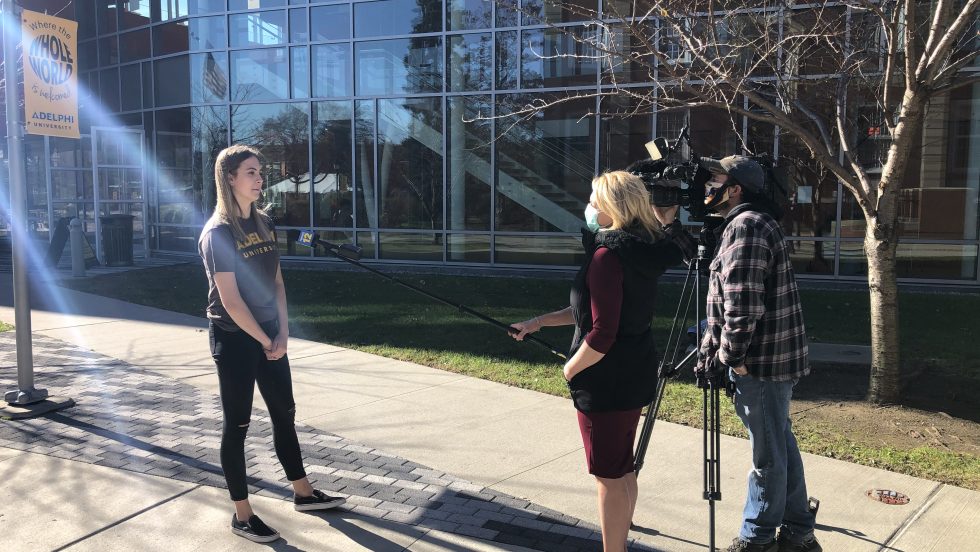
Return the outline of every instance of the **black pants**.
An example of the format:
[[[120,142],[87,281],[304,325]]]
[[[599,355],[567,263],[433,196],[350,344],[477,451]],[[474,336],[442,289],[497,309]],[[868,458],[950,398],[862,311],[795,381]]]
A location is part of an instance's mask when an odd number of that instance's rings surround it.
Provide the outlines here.
[[[306,476],[294,423],[295,404],[292,392],[291,377],[287,355],[273,362],[266,358],[261,344],[244,331],[227,331],[211,323],[209,330],[211,354],[217,366],[223,415],[223,429],[220,453],[221,463],[231,498],[236,501],[247,499],[246,466],[244,443],[250,421],[255,383],[256,383],[269,411],[273,427],[274,447],[289,481],[295,481]],[[270,337],[278,334],[277,320],[261,325]]]

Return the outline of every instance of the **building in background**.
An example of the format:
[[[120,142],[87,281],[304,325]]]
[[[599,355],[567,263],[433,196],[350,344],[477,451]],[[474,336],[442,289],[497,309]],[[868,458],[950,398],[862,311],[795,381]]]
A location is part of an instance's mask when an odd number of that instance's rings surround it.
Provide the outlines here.
[[[212,159],[227,144],[241,141],[261,148],[267,160],[266,199],[279,227],[283,255],[312,258],[318,253],[293,243],[300,229],[314,227],[332,241],[361,245],[368,260],[453,266],[567,268],[579,262],[581,221],[594,173],[623,167],[647,154],[642,145],[656,135],[672,137],[687,123],[702,155],[726,155],[736,151],[736,135],[717,126],[718,113],[700,111],[651,114],[624,119],[582,115],[599,110],[597,98],[567,102],[522,121],[497,118],[516,106],[576,91],[597,91],[610,82],[610,75],[592,59],[541,58],[542,51],[574,53],[579,43],[540,22],[558,21],[573,33],[595,32],[560,9],[545,5],[537,18],[482,0],[390,0],[311,2],[304,0],[24,0],[24,7],[78,20],[82,140],[28,137],[29,212],[35,237],[43,244],[60,217],[80,216],[91,234],[97,214],[134,214],[137,255],[152,251],[195,254],[197,236],[214,203]],[[922,282],[978,284],[978,188],[980,184],[980,85],[973,84],[932,103],[915,161],[903,185],[898,272],[902,278]],[[799,164],[789,170],[789,208],[785,223],[796,270],[802,277],[861,280],[866,273],[863,214],[832,176]],[[800,147],[764,125],[737,120],[752,148],[780,156]],[[871,127],[859,153],[872,164],[886,140]],[[650,85],[624,68],[615,81],[640,88]],[[578,0],[579,4],[598,9],[597,0]],[[524,0],[525,9],[540,5],[541,0]],[[791,12],[782,24],[795,24]]]

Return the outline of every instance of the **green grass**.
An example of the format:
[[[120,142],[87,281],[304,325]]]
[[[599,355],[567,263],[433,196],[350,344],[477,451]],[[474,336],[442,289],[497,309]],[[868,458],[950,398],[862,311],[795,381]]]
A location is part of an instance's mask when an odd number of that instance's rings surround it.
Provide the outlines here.
[[[10,324],[0,321],[0,332],[4,332],[13,330],[14,326]]]
[[[513,341],[501,330],[384,279],[366,272],[284,270],[290,306],[290,330],[292,335],[561,396],[567,396],[560,360],[541,347]],[[901,298],[901,342],[907,363],[927,363],[937,376],[980,389],[980,362],[968,323],[980,308],[980,294],[941,295],[904,293]],[[801,447],[806,451],[900,472],[980,489],[980,457],[924,447],[901,450],[878,445],[871,437],[861,443],[845,439],[833,427],[797,425]],[[568,305],[568,279],[396,275],[406,281],[505,322],[518,321]],[[202,267],[195,263],[159,269],[135,271],[105,277],[65,281],[64,285],[83,291],[203,317],[207,289]],[[802,290],[809,338],[821,342],[865,344],[869,342],[868,293],[855,291]],[[700,428],[702,393],[687,373],[668,385],[660,418]],[[661,283],[654,327],[662,345],[681,291],[678,284]],[[722,430],[728,435],[746,436],[729,400],[722,401]],[[537,335],[560,350],[566,350],[571,336],[570,328],[547,328]]]

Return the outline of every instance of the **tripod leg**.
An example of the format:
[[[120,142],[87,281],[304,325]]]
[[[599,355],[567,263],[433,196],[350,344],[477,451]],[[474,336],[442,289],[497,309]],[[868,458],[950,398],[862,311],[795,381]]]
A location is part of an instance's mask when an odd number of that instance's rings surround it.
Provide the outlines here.
[[[658,379],[656,394],[654,401],[648,406],[644,421],[636,447],[635,456],[634,472],[638,475],[643,465],[649,442],[664,393],[666,382],[666,378]]]

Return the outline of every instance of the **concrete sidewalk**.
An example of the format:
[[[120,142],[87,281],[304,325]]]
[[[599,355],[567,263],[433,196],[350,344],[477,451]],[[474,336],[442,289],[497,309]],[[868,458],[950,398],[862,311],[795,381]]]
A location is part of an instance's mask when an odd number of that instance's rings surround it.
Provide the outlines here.
[[[572,405],[564,399],[327,345],[293,339],[289,345],[301,438],[312,476],[321,486],[351,496],[350,509],[320,516],[297,515],[281,497],[286,493],[260,411],[250,434],[250,475],[256,475],[257,508],[287,539],[275,548],[313,550],[509,550],[519,546],[540,550],[595,550],[595,482],[587,474]],[[242,548],[246,543],[226,530],[230,510],[212,451],[221,423],[216,405],[217,383],[208,351],[205,320],[60,289],[32,312],[39,386],[73,397],[79,405],[42,421],[0,423],[0,488],[7,499],[0,501],[0,530],[14,549],[120,549]],[[980,523],[980,493],[812,455],[805,457],[810,494],[822,499],[817,534],[827,551],[901,550],[975,550]],[[702,551],[707,547],[707,505],[701,498],[701,431],[658,421],[640,484],[635,550]],[[722,439],[723,500],[718,503],[717,545],[726,546],[737,531],[750,461],[747,442],[727,437]],[[869,500],[864,493],[871,488],[895,489],[912,497],[909,506],[889,506]],[[1,342],[0,383],[7,388],[15,379],[12,336]],[[0,318],[12,323],[9,278],[0,278]],[[130,403],[105,403],[134,392],[143,397]],[[168,419],[168,407],[179,412]]]

